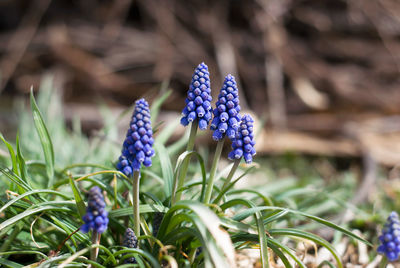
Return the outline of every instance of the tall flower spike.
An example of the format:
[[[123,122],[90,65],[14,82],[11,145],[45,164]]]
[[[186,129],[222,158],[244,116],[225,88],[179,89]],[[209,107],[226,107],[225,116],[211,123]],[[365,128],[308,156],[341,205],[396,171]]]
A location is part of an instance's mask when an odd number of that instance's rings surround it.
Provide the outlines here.
[[[208,125],[212,117],[211,109],[212,111],[211,103],[212,99],[211,95],[210,82],[208,67],[205,63],[201,63],[196,68],[191,81],[185,102],[186,102],[186,105],[182,112],[181,125],[187,126],[191,122],[198,120],[200,130],[206,130]]]
[[[252,163],[252,158],[256,153],[254,146],[255,144],[254,140],[253,127],[253,123],[254,121],[250,115],[244,115],[241,120],[240,127],[239,127],[235,137],[232,141],[232,148],[233,150],[229,153],[228,158],[232,160],[237,159],[244,157],[246,163]]]
[[[231,139],[235,139],[235,135],[240,123],[240,114],[239,116],[240,109],[238,91],[235,79],[230,73],[225,78],[224,83],[220,91],[216,104],[216,108],[213,110],[214,118],[211,123],[210,129],[214,130],[213,135],[213,139],[217,141],[221,140],[225,135]]]
[[[138,240],[134,232],[131,228],[127,228],[124,235],[123,242],[123,246],[127,247],[128,248],[137,248],[138,244]],[[136,259],[133,257],[131,258],[127,258],[129,259],[125,260],[125,263],[132,263],[132,264],[136,263]]]
[[[101,190],[98,186],[95,186],[90,189],[88,199],[88,204],[86,213],[83,217],[84,224],[80,228],[81,231],[87,233],[91,229],[95,231],[100,234],[104,232],[107,228],[107,226],[109,221],[108,217],[108,213],[105,209],[105,202]]]
[[[142,98],[142,99],[136,101],[132,118],[130,123],[130,127],[127,132],[125,142],[124,140],[122,153],[117,164],[117,169],[122,172],[127,176],[132,176],[134,171],[139,171],[142,164],[147,167],[151,166],[152,162],[151,157],[154,157],[154,150],[152,146],[154,142],[151,124],[149,106],[146,100]]]
[[[398,214],[394,210],[389,216],[382,230],[382,234],[379,238],[381,245],[377,249],[378,253],[386,255],[389,261],[393,262],[399,258],[400,254],[400,222]]]

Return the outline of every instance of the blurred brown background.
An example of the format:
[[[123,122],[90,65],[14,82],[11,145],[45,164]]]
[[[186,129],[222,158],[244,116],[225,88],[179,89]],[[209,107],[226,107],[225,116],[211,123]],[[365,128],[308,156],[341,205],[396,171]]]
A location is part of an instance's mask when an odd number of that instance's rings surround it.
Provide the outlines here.
[[[181,111],[193,70],[203,60],[210,68],[214,99],[227,73],[235,75],[240,86],[242,108],[253,112],[265,124],[258,140],[258,152],[270,153],[292,151],[317,155],[352,156],[365,155],[380,163],[390,166],[400,164],[400,2],[396,0],[262,0],[254,1],[226,0],[214,1],[142,0],[99,1],[3,0],[0,4],[0,132],[12,123],[8,115],[11,99],[28,94],[31,84],[37,89],[43,76],[52,73],[56,85],[63,93],[67,118],[79,113],[83,123],[88,128],[96,126],[96,109],[98,100],[104,101],[113,109],[119,110],[131,104],[141,95],[152,99],[157,95],[163,82],[173,89],[173,93],[163,107],[166,114]]]

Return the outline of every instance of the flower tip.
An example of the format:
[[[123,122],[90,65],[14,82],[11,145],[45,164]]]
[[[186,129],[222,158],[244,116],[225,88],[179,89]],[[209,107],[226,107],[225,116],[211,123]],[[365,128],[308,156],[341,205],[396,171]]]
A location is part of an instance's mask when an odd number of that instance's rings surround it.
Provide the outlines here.
[[[200,119],[199,122],[199,128],[202,130],[206,130],[208,125],[208,122],[206,120],[202,119]]]
[[[225,79],[228,80],[235,80],[235,78],[232,74],[228,74]]]

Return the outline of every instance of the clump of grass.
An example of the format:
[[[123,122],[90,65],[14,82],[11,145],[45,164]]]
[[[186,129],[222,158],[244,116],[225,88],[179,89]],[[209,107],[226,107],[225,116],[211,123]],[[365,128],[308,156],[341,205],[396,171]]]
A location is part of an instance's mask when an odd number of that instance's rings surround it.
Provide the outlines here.
[[[210,80],[207,66],[201,63],[194,73],[181,123],[190,127],[187,134],[175,143],[167,145],[169,138],[179,122],[166,122],[166,127],[156,133],[153,144],[151,126],[145,126],[146,133],[138,133],[142,144],[137,144],[132,135],[141,127],[139,121],[150,116],[143,100],[138,102],[122,152],[122,157],[114,164],[120,150],[114,141],[116,137],[114,119],[107,120],[101,139],[88,140],[79,130],[79,121],[74,126],[72,132],[67,130],[62,120],[52,118],[53,112],[43,99],[57,98],[50,84],[39,95],[39,106],[31,92],[31,108],[33,120],[27,120],[27,113],[23,114],[21,133],[13,146],[1,135],[2,140],[9,153],[7,157],[0,156],[6,165],[0,167],[3,188],[9,196],[0,200],[0,238],[1,264],[10,267],[35,264],[45,267],[54,266],[64,267],[69,266],[115,267],[124,264],[126,260],[136,260],[128,265],[140,267],[159,267],[167,265],[174,267],[235,267],[235,250],[252,247],[259,248],[261,267],[269,267],[269,259],[271,254],[281,259],[286,267],[291,267],[291,260],[300,267],[306,266],[287,244],[289,240],[306,239],[327,248],[331,253],[338,267],[343,267],[338,254],[331,243],[308,231],[316,227],[309,222],[328,227],[365,243],[370,243],[344,228],[306,210],[314,205],[311,197],[298,205],[292,196],[309,195],[313,192],[309,189],[294,189],[273,193],[272,184],[256,189],[234,189],[235,184],[254,170],[256,165],[251,165],[255,151],[253,138],[252,119],[248,116],[239,117],[237,93],[228,97],[230,91],[237,92],[231,76],[227,76],[214,112],[218,119],[214,121],[214,134],[223,141],[225,133],[231,138],[233,151],[229,157],[235,161],[219,173],[217,162],[224,157],[221,143],[218,147],[209,173],[204,156],[195,150],[197,129],[206,130],[211,118]],[[91,187],[97,187],[104,195],[109,220],[107,229],[94,242],[88,234],[76,230],[88,223],[82,220],[86,212],[85,194]],[[162,102],[169,93],[167,92],[154,102],[149,110],[155,123]],[[136,243],[127,245],[125,233],[131,226],[135,227],[129,239]],[[318,215],[330,208],[316,209]],[[224,99],[233,103],[222,107]],[[89,259],[89,253],[95,251],[99,253]],[[32,121],[37,133],[33,135]],[[155,148],[145,149],[147,143]],[[247,164],[240,164],[243,157]],[[285,187],[280,181],[280,189]],[[34,256],[28,258],[18,256]],[[223,109],[228,111],[225,116]]]

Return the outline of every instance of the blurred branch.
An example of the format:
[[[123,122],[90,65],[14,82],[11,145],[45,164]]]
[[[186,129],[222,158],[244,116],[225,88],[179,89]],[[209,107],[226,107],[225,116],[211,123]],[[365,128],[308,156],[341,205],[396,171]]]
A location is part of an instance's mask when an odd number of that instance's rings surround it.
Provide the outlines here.
[[[0,92],[4,89],[17,67],[36,32],[38,28],[41,19],[48,7],[52,0],[37,0],[35,1],[31,1],[30,7],[27,9],[27,13],[23,17],[19,25],[15,32],[11,37],[7,44],[6,50],[3,57],[0,62],[1,77],[0,84]]]

